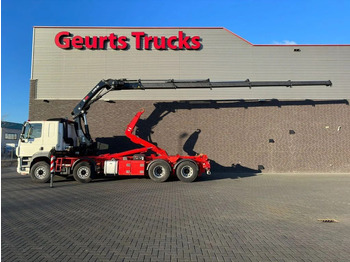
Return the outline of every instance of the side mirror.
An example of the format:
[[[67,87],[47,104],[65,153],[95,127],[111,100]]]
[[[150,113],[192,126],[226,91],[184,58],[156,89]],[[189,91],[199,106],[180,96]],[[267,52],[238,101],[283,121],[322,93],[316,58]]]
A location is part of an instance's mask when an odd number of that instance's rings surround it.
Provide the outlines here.
[[[31,136],[33,132],[33,128],[30,124],[29,126],[29,129],[26,137],[25,138],[25,139],[29,139]]]
[[[20,140],[23,142],[27,142],[27,141],[30,137],[31,134],[33,130],[33,127],[29,124],[31,123],[25,122],[23,125],[22,132],[20,136]],[[25,131],[28,130],[27,132]]]

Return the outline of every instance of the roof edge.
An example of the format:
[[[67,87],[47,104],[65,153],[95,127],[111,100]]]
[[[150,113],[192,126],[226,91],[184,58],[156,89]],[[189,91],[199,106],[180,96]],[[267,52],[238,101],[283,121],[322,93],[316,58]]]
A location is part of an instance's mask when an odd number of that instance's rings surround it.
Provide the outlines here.
[[[223,27],[191,27],[177,26],[168,27],[152,26],[120,26],[122,27],[114,26],[33,26],[33,28],[72,28],[87,29],[91,28],[96,29],[109,29],[107,28],[114,29],[226,29]]]
[[[350,44],[293,44],[289,45],[277,44],[253,44],[247,40],[240,36],[234,33],[228,29],[223,27],[222,29],[226,30],[228,32],[237,37],[243,41],[251,45],[251,46],[262,47],[290,47],[294,46],[298,47],[305,46],[311,46],[309,47],[318,46],[322,47],[325,46],[350,46]]]
[[[309,46],[311,47],[318,46],[322,47],[327,46],[350,46],[350,44],[295,44],[291,45],[273,44],[254,44],[250,42],[249,41],[228,29],[224,27],[188,27],[178,26],[180,27],[173,26],[169,27],[151,26],[120,26],[122,27],[114,26],[33,26],[33,28],[62,28],[85,29],[109,29],[107,28],[114,29],[210,29],[220,29],[224,30],[243,41],[251,46],[262,47],[292,47],[294,46],[299,47],[303,46],[307,47]]]

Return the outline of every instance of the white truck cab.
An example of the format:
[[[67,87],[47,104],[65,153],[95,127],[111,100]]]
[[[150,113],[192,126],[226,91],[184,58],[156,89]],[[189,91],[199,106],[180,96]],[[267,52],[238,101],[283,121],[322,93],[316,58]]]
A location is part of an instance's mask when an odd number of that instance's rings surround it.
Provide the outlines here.
[[[47,182],[50,177],[49,171],[50,155],[50,151],[53,149],[57,151],[65,151],[77,145],[77,137],[74,124],[73,122],[62,119],[53,119],[55,120],[41,121],[28,121],[24,123],[21,135],[16,149],[16,153],[18,158],[17,168],[17,172],[23,175],[31,174],[32,179],[36,182]]]

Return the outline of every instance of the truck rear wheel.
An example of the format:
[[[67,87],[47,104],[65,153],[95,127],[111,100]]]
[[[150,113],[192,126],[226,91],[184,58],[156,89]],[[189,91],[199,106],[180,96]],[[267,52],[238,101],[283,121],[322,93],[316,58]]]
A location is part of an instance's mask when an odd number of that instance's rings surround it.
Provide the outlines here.
[[[184,161],[180,163],[179,163],[177,167],[176,168],[176,174],[179,180],[180,180],[183,182],[192,182],[197,178],[198,174],[198,167],[194,162],[190,161]]]
[[[50,172],[49,165],[47,162],[43,161],[39,161],[33,165],[30,171],[30,175],[33,182],[40,183],[45,183],[49,181],[50,179]]]
[[[151,163],[148,169],[148,174],[151,179],[156,182],[164,182],[168,179],[170,175],[171,169],[170,165],[166,162],[166,161],[158,159],[160,160],[156,160]]]
[[[84,162],[86,161],[82,162],[81,162],[76,165],[73,170],[73,176],[76,181],[82,183],[87,183],[91,181],[94,173],[92,166],[89,162]]]

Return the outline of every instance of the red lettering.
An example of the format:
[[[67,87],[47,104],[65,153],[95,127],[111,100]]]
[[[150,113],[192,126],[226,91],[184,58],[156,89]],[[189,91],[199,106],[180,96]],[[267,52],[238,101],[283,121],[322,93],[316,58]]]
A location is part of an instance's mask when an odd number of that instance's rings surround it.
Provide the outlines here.
[[[118,43],[121,45],[118,45],[118,48],[122,50],[123,50],[127,49],[128,45],[126,41],[127,41],[127,37],[125,36],[120,36],[118,40]]]
[[[144,40],[145,42],[145,49],[151,49],[150,43],[151,44],[153,40],[153,38],[154,37],[150,36],[151,37],[145,36]]]
[[[155,35],[154,40],[154,47],[158,50],[165,50],[166,48],[166,39],[163,35],[160,39],[160,45],[159,42],[159,37],[156,37]]]
[[[179,47],[173,44],[173,43],[179,39],[175,36],[173,36],[169,38],[167,42],[168,47],[173,50],[179,49],[177,48]]]
[[[84,40],[81,36],[76,36],[74,37],[73,37],[72,41],[72,45],[74,48],[81,49],[83,48]]]
[[[183,31],[179,31],[179,48],[182,49],[185,47],[187,49],[191,49],[190,45],[189,45],[188,41],[190,38],[189,36],[185,37],[184,38],[185,34],[184,35]]]
[[[146,34],[143,32],[132,32],[131,35],[136,38],[136,49],[140,50],[141,48],[142,50],[141,45],[141,37],[142,37]]]
[[[118,39],[116,35],[112,33],[108,36],[110,37],[108,38],[110,43],[110,47],[113,49],[117,49],[117,47],[115,41]]]
[[[99,39],[99,47],[100,49],[104,49],[105,47],[105,41],[109,38],[106,36],[100,36]]]
[[[200,37],[198,36],[193,36],[191,40],[193,45],[191,47],[192,49],[197,50],[201,48]]]
[[[70,32],[64,31],[59,33],[55,36],[55,44],[59,47],[65,49],[67,49],[71,47],[70,44],[70,39],[64,37],[68,37],[70,36]]]
[[[113,33],[108,36],[87,36],[83,37],[78,35],[74,36],[69,32],[63,31],[56,34],[55,39],[55,43],[59,48],[66,49],[72,48],[81,49],[87,48],[88,49],[105,49],[108,42],[111,49],[119,49],[124,50],[130,47],[128,43],[129,39],[125,36],[119,36]],[[171,36],[168,38],[164,36],[150,36],[142,32],[131,32],[131,34],[135,39],[135,48],[139,50],[145,49],[148,50],[152,49],[152,41],[153,43],[153,48],[159,50],[164,50],[168,49],[175,50],[185,50],[183,49],[192,50],[190,49],[197,50],[202,47],[200,36],[188,36],[182,31],[178,31],[178,36]]]
[[[85,44],[86,48],[91,49],[97,49],[98,47],[98,38],[95,36],[91,37],[87,36],[85,38]],[[91,42],[91,38],[92,40],[92,45]]]

